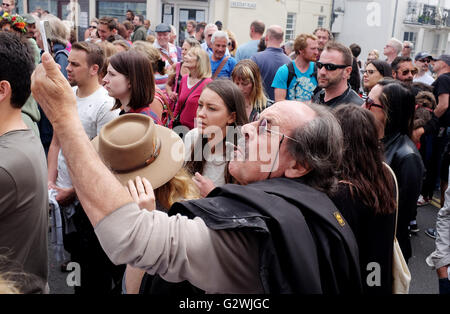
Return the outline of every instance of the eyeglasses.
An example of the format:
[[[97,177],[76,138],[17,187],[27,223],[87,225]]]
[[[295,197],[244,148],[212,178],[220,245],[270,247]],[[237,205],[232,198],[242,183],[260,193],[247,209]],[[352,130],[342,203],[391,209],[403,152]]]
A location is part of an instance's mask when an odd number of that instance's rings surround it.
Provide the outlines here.
[[[418,61],[425,63],[429,63],[432,61],[430,59],[426,58],[424,59],[419,59]]]
[[[268,128],[268,123],[267,119],[264,118],[259,121],[258,130],[258,132],[263,132],[262,133],[263,134],[267,134],[269,133],[277,135],[282,136],[282,141],[284,137],[285,138],[289,139],[297,143],[301,143],[295,139],[284,134]],[[260,135],[261,133],[259,133]]]
[[[322,67],[326,67],[324,68],[328,71],[335,71],[337,69],[342,69],[348,67],[348,65],[338,65],[330,63],[322,63],[318,61],[317,60],[316,65],[318,69],[322,69]]]
[[[416,69],[411,69],[413,70],[407,69],[405,70],[404,70],[401,72],[403,76],[408,75],[410,72],[412,75],[416,75],[418,72],[418,70]]]
[[[376,72],[378,71],[376,70],[363,70],[362,73],[365,74],[371,75],[375,73]]]
[[[408,46],[404,46],[403,48],[410,49],[412,47]]]
[[[372,108],[370,107],[375,107],[379,108],[384,109],[384,106],[379,104],[377,104],[369,97],[367,97],[365,101],[365,105],[366,109],[370,110]]]

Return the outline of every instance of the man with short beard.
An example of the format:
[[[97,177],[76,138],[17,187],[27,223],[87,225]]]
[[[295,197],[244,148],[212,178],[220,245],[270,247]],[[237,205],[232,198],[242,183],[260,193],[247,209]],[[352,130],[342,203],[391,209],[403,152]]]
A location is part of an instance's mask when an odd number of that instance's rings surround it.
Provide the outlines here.
[[[106,59],[100,47],[95,44],[87,42],[79,42],[74,44],[68,58],[68,64],[67,68],[68,80],[71,85],[76,96],[78,113],[87,136],[91,139],[97,136],[104,124],[117,117],[119,112],[110,110],[114,104],[114,100],[100,84],[98,74]],[[85,213],[77,200],[76,195],[64,156],[61,150],[61,146],[57,137],[53,136],[48,155],[48,187],[54,191],[50,191],[57,203],[64,208],[63,213],[72,212],[73,216],[65,217],[66,225],[75,226],[77,235],[72,235],[70,240],[74,246],[65,248],[72,254],[72,261],[83,263],[84,259],[83,250],[76,244],[81,231],[85,235],[90,230],[79,230],[84,228],[79,226],[75,221]],[[76,293],[89,291],[93,292],[97,289],[105,293],[109,291],[102,290],[106,284],[100,279],[101,269],[92,270],[90,266],[82,267],[82,286],[75,289]],[[95,280],[89,280],[94,272],[98,274]],[[66,233],[74,231],[67,227]],[[98,281],[93,287],[91,284]],[[111,285],[111,279],[107,284]],[[97,258],[91,257],[92,261]]]
[[[288,100],[309,101],[311,98],[317,86],[315,63],[319,55],[318,41],[316,36],[309,34],[301,34],[295,39],[294,48],[296,56],[295,60],[290,63],[279,68],[274,78],[272,85],[275,95],[275,101]]]
[[[313,96],[313,102],[326,105],[333,108],[341,104],[346,104],[351,103],[359,105],[363,105],[363,100],[359,97],[357,93],[353,91],[348,83],[352,69],[353,56],[349,48],[339,43],[333,42],[329,42],[325,47],[317,63],[316,61],[317,71],[318,86],[322,89]]]
[[[413,65],[411,58],[407,57],[399,56],[394,59],[391,64],[393,78],[397,80],[407,84],[411,84],[413,81],[414,75],[416,75],[418,71],[417,72],[417,68]]]

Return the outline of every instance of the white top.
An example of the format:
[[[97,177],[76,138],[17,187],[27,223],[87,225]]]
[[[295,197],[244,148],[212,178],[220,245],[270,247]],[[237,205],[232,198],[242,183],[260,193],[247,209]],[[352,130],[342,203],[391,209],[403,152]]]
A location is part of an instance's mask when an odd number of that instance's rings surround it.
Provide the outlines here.
[[[101,86],[100,88],[88,97],[81,98],[77,96],[77,85],[73,89],[76,96],[78,114],[84,129],[90,140],[97,136],[104,124],[119,116],[119,110],[111,111],[115,101],[114,98],[110,97],[105,88]],[[72,182],[68,170],[65,159],[60,149],[58,156],[58,168],[57,166],[58,174],[56,184],[59,187],[68,188],[72,186]]]
[[[203,154],[206,161],[204,167],[202,175],[208,178],[214,182],[215,186],[221,186],[225,184],[225,179],[224,175],[227,162],[233,158],[233,148],[226,146],[226,151],[225,157],[222,150],[221,152],[220,149],[216,149],[214,153],[211,153],[211,149],[205,148]],[[198,129],[194,128],[187,133],[184,137],[185,151],[185,161],[191,161],[191,156],[192,150],[196,141],[199,140],[201,134],[200,134]],[[239,144],[240,143],[245,140],[242,136],[239,140]]]
[[[419,82],[424,83],[430,85],[434,82],[434,80],[432,76],[427,72],[425,74],[419,77],[414,78],[413,81],[414,82]]]

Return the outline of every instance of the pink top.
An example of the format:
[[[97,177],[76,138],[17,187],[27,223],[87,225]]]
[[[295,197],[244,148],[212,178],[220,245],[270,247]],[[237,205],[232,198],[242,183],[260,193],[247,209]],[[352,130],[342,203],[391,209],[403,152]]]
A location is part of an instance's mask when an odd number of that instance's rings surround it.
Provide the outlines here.
[[[180,123],[186,126],[190,129],[194,128],[194,122],[198,105],[198,100],[202,91],[205,86],[213,80],[207,77],[199,86],[200,82],[193,86],[190,90],[187,85],[187,81],[189,74],[182,77],[178,101],[176,105],[174,113],[174,117],[176,117],[187,97],[189,94],[189,98],[185,104],[180,117]],[[196,87],[196,89],[191,93],[192,89]]]

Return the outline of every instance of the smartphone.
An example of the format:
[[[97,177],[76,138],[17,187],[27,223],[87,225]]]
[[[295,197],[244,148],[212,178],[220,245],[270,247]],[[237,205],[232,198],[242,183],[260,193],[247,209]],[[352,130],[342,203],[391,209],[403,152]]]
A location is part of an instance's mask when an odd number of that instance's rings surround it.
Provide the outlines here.
[[[45,52],[50,52],[49,49],[48,39],[50,38],[51,32],[50,26],[48,21],[40,21],[40,32],[42,40],[44,47]]]

